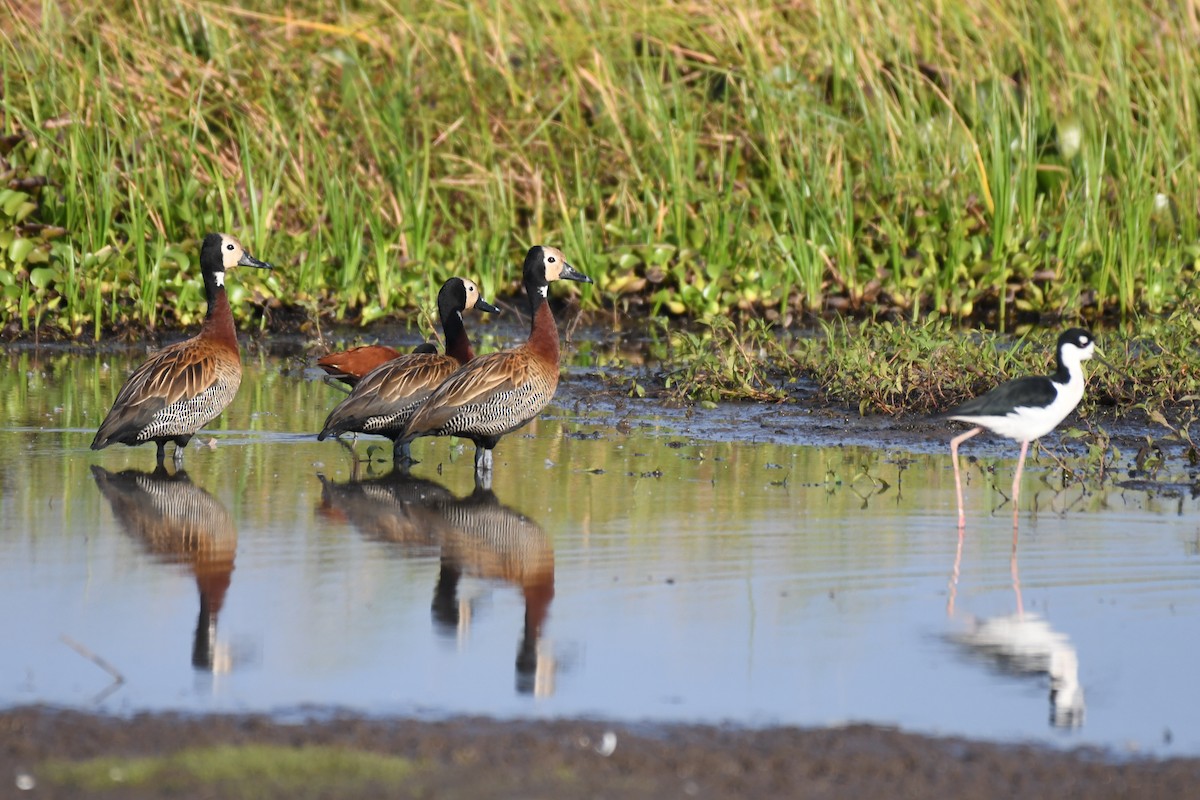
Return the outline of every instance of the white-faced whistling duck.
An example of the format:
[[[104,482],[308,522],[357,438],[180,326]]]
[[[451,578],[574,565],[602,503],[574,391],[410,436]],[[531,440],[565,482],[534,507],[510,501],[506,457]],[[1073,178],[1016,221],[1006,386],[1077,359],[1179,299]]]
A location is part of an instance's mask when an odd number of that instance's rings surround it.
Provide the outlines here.
[[[396,441],[416,408],[451,374],[475,357],[463,323],[462,312],[471,308],[494,313],[500,310],[484,300],[474,282],[456,277],[445,282],[438,294],[439,314],[446,341],[446,354],[414,353],[394,358],[365,375],[346,398],[329,414],[317,439],[321,440],[347,432],[380,434]],[[394,462],[401,463],[410,460],[408,444],[398,444],[394,447]]]
[[[493,460],[492,451],[502,436],[523,426],[543,410],[553,398],[559,378],[559,340],[555,321],[547,302],[548,283],[561,279],[592,283],[590,279],[568,264],[560,250],[546,246],[535,246],[528,251],[524,264],[524,285],[531,305],[532,325],[529,339],[517,348],[481,356],[458,370],[431,394],[412,417],[398,442],[405,444],[420,436],[456,436],[471,439],[476,445],[475,465],[477,474],[491,472]]]
[[[175,441],[174,462],[182,463],[183,448],[199,429],[217,416],[231,402],[240,384],[241,368],[236,332],[224,285],[226,270],[239,265],[268,269],[272,266],[251,256],[237,239],[228,234],[208,233],[202,242],[200,264],[206,290],[207,308],[205,320],[198,335],[156,351],[135,370],[125,382],[90,446],[96,450],[118,443],[134,446],[153,441],[157,447],[157,463],[163,466],[167,441]]]
[[[352,388],[368,373],[385,363],[399,357],[404,354],[388,346],[375,344],[356,347],[343,351],[330,353],[318,359],[316,364],[326,372],[330,378],[340,381]],[[412,350],[414,354],[434,354],[438,352],[436,346],[430,343],[423,343]]]

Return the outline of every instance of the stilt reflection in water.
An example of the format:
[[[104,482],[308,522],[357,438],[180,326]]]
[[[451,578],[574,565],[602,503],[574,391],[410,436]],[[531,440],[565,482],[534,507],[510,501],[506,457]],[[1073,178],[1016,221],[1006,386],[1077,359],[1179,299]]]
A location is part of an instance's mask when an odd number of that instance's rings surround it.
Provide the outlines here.
[[[164,562],[185,565],[194,573],[199,593],[200,609],[193,642],[192,663],[196,669],[216,673],[229,671],[232,660],[225,648],[218,647],[216,640],[217,620],[231,581],[237,544],[237,532],[231,515],[216,498],[192,482],[184,470],[171,474],[161,467],[150,473],[134,470],[115,473],[94,465],[91,469],[95,480],[120,525],[150,553]]]
[[[323,491],[322,515],[332,518],[343,516],[366,537],[401,544],[403,554],[413,556],[435,546],[441,561],[430,609],[436,629],[461,641],[473,623],[472,602],[461,600],[459,590],[462,577],[508,583],[520,588],[525,602],[525,614],[515,662],[517,692],[543,697],[553,694],[556,663],[549,646],[542,641],[543,630],[554,595],[554,553],[550,539],[535,521],[503,504],[482,481],[468,497],[460,498],[438,483],[397,471],[382,477],[336,484],[321,476]]]
[[[1016,610],[1013,614],[984,618],[956,613],[955,605],[963,551],[964,533],[960,528],[955,560],[950,579],[947,612],[950,618],[964,624],[962,629],[949,635],[950,640],[972,656],[1008,674],[1033,677],[1047,676],[1049,680],[1050,724],[1058,728],[1082,727],[1085,712],[1084,691],[1080,683],[1078,654],[1068,636],[1053,629],[1047,620],[1035,613],[1025,611],[1020,583],[1017,540],[1014,534],[1010,560],[1010,567]]]

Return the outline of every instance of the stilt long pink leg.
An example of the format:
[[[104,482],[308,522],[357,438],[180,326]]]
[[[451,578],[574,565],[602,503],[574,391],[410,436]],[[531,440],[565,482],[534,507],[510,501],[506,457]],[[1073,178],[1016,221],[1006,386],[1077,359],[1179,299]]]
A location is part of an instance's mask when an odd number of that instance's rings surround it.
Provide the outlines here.
[[[1014,534],[1018,527],[1018,501],[1020,480],[1022,475],[1023,467],[1029,445],[1029,441],[1023,441],[1013,485],[1013,522]]]
[[[971,428],[970,431],[958,435],[950,440],[950,458],[954,463],[954,488],[959,497],[959,530],[965,529],[967,522],[966,512],[962,511],[962,476],[959,472],[959,445],[979,433],[983,433],[983,428]]]
[[[961,479],[958,455],[958,448],[961,443],[983,431],[983,427],[976,427],[956,437],[951,442],[951,451],[954,468],[958,509],[958,527],[961,531],[965,526],[965,517]]]

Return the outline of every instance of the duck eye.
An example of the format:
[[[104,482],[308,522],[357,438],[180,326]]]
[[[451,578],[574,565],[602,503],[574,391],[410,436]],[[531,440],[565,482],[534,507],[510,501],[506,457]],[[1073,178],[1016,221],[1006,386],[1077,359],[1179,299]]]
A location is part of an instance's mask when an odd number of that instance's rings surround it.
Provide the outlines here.
[[[225,248],[229,251],[234,251],[235,247],[232,243],[228,243]]]
[[[548,263],[554,263],[556,260],[554,256],[551,256],[547,258]]]

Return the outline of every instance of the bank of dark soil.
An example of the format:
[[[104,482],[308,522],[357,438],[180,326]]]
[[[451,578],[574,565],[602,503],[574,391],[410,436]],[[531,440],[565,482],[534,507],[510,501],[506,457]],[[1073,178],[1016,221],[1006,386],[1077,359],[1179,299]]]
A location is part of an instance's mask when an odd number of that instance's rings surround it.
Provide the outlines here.
[[[1064,752],[1032,746],[997,745],[912,735],[867,725],[815,731],[790,728],[755,730],[692,726],[638,728],[587,721],[509,722],[473,718],[436,722],[339,718],[283,725],[260,716],[205,716],[148,715],[121,720],[36,707],[0,712],[0,797],[76,798],[79,788],[47,782],[45,764],[55,759],[81,760],[107,756],[164,756],[181,750],[222,745],[332,746],[411,759],[418,768],[399,785],[363,785],[338,775],[300,795],[317,797],[624,798],[698,797],[875,797],[1067,798],[1189,797],[1200,784],[1200,759],[1114,761],[1093,750]],[[258,787],[240,781],[236,790],[218,783],[124,786],[88,796],[135,798],[277,797],[268,780]],[[16,788],[20,776],[35,787],[23,792]]]

